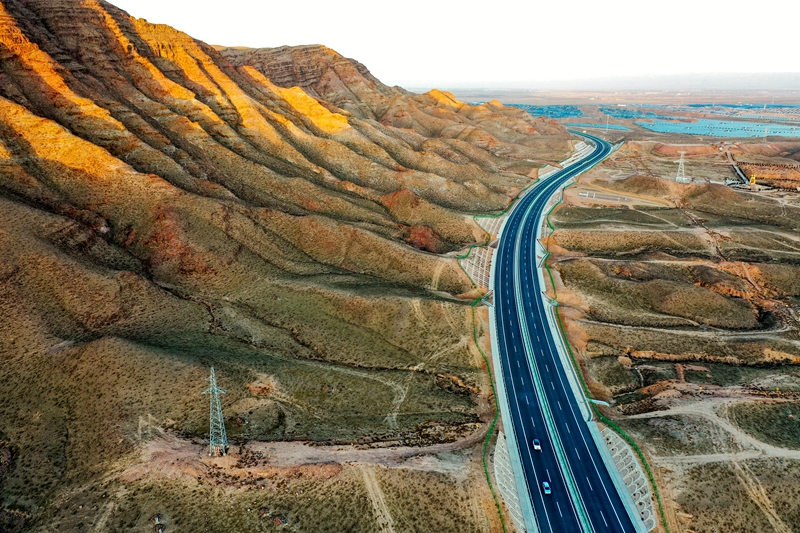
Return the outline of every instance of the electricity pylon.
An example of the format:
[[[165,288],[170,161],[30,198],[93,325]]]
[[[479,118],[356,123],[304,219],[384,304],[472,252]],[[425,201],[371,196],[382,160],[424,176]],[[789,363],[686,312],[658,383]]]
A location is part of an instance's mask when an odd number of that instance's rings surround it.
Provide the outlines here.
[[[212,366],[210,376],[208,379],[211,385],[202,393],[210,395],[210,433],[209,456],[225,456],[228,448],[228,444],[220,400],[220,395],[227,392],[223,389],[218,387],[214,369]]]
[[[680,155],[680,159],[676,176],[675,181],[679,183],[689,183],[690,180],[686,178],[685,174],[684,161],[684,156],[685,152],[681,150]]]

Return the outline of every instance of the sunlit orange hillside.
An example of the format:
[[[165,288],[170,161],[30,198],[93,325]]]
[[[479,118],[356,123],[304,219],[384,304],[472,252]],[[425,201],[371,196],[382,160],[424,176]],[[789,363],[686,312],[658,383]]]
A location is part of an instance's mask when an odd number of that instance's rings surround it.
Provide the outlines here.
[[[417,95],[374,79],[364,66],[321,46],[276,49],[217,49],[165,25],[156,25],[130,16],[102,0],[2,0],[0,5],[0,529],[83,530],[81,524],[95,523],[96,530],[127,530],[152,482],[160,491],[176,488],[168,483],[137,477],[137,483],[117,485],[117,476],[154,435],[181,439],[203,438],[208,427],[206,399],[201,394],[210,364],[228,391],[224,405],[232,442],[306,440],[323,442],[448,442],[475,429],[486,403],[474,392],[487,386],[479,358],[467,348],[470,291],[474,290],[451,253],[486,237],[469,215],[502,209],[546,162],[563,159],[572,147],[562,126],[495,103],[471,107],[440,91]],[[102,493],[139,494],[141,498],[119,496],[113,512],[100,500]],[[91,509],[110,513],[98,527]]]

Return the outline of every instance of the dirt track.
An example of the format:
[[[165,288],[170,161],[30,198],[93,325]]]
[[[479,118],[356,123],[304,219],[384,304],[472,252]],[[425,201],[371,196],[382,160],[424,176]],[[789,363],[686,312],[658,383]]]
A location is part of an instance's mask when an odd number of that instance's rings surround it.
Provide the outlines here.
[[[453,442],[421,447],[404,446],[375,448],[347,445],[324,446],[298,442],[266,442],[252,441],[243,446],[232,446],[229,455],[224,457],[207,457],[205,445],[167,434],[148,441],[142,449],[140,460],[128,466],[121,475],[122,479],[133,480],[148,476],[172,478],[188,477],[199,478],[205,477],[211,469],[221,468],[231,477],[287,475],[328,476],[328,466],[350,464],[377,465],[427,471],[445,472],[463,480],[467,476],[470,465],[468,453],[451,453],[467,449],[482,441],[488,428],[484,424],[480,429],[467,437]]]
[[[741,447],[741,451],[723,453],[671,456],[653,456],[657,462],[668,464],[697,464],[711,462],[736,462],[747,459],[774,457],[800,460],[800,450],[778,447],[760,441],[733,424],[726,416],[720,416],[719,411],[726,413],[729,406],[744,400],[726,398],[700,401],[678,405],[669,409],[631,416],[630,418],[650,418],[674,415],[693,415],[705,418],[732,436],[737,443]]]

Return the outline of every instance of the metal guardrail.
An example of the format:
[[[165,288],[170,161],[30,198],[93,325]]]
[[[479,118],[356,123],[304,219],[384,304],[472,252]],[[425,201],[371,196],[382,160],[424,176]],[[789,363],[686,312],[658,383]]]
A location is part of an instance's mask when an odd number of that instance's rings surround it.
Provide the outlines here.
[[[581,496],[576,483],[559,435],[556,429],[548,401],[540,402],[540,407],[544,415],[548,433],[562,470],[573,503],[584,531],[589,532],[593,531]],[[522,336],[533,377],[534,385],[537,390],[537,396],[541,398],[547,397],[537,367],[533,359],[533,348],[526,320],[521,318],[520,323]],[[520,284],[515,283],[516,303],[519,316],[524,317],[522,290]],[[515,254],[518,258],[521,245],[522,233],[520,230],[515,243]],[[524,217],[528,217],[534,206],[533,202],[526,210]],[[517,262],[514,267],[520,267]]]
[[[505,428],[511,443],[508,447],[523,516],[528,533],[535,533],[539,531],[536,524],[535,515],[528,493],[527,479],[524,474],[521,464],[520,451],[517,445],[517,440],[510,414],[510,404],[506,393],[503,372],[495,372],[495,377],[497,384],[498,401]],[[495,307],[489,307],[490,321],[490,331],[492,350],[492,359],[495,369],[501,368],[500,354],[496,326]],[[584,152],[593,150],[591,146],[586,145],[578,152],[565,161],[573,161],[577,158],[582,159]],[[493,288],[496,272],[496,262],[492,260],[490,268],[489,286]],[[531,189],[526,187],[501,216],[516,207],[518,200]],[[497,235],[499,241],[502,237],[508,217],[504,217],[503,221]],[[565,168],[571,165],[566,164]],[[521,298],[517,298],[518,303]]]
[[[571,350],[568,350],[566,336],[557,310],[553,307],[551,313],[547,313],[548,323],[552,331],[559,332],[554,337],[559,356],[565,369],[570,369],[567,373],[568,380],[586,421],[590,433],[606,466],[616,490],[635,528],[642,533],[646,533],[640,520],[635,505],[609,452],[597,426],[593,421],[594,407],[589,401],[590,397],[582,379],[578,372],[577,363],[571,356]],[[542,212],[537,221],[537,240],[541,239],[541,232],[545,225],[553,232],[555,228],[549,219],[551,214],[563,201],[563,191],[574,183],[566,183],[559,189],[560,197],[548,210]],[[552,272],[546,262],[550,254],[549,249],[544,256],[543,263],[548,274],[551,285],[555,289],[556,285]],[[541,287],[545,287],[544,271],[539,269],[538,274]],[[601,160],[585,170],[587,171],[600,162]],[[546,294],[541,297],[545,299]],[[558,193],[554,192],[553,197]]]
[[[521,464],[520,451],[516,445],[517,441],[513,426],[509,401],[507,396],[502,370],[494,373],[497,385],[496,392],[501,415],[504,422],[504,428],[511,443],[508,447],[512,469],[516,483],[522,513],[527,533],[539,533],[531,501],[527,496],[529,492],[526,479]],[[489,307],[490,336],[492,351],[492,364],[495,369],[502,369],[496,324],[496,307]],[[492,261],[490,269],[490,286],[494,288],[494,281],[496,273],[496,262]],[[501,239],[508,218],[505,217],[496,238]]]
[[[520,508],[527,533],[539,533],[530,499],[527,497],[528,493],[527,481],[522,468],[519,449],[516,445],[517,441],[511,421],[509,400],[507,396],[502,372],[492,372],[489,366],[490,380],[493,376],[497,386],[492,385],[498,411],[504,422],[504,427],[510,441],[508,449],[520,504]],[[492,368],[500,369],[501,365],[495,314],[495,306],[489,306],[489,316],[490,338],[492,350]],[[496,235],[497,241],[501,239],[508,219],[507,214],[516,207],[519,199],[548,174],[540,177],[537,181],[523,188],[517,196],[506,209],[496,215],[484,215],[488,217],[502,217],[502,221]],[[485,459],[487,442],[493,430],[496,415],[484,446],[484,469],[492,494],[496,497],[489,477]],[[490,263],[489,282],[489,288],[493,288],[496,274],[496,263],[493,259]],[[469,251],[460,258],[467,258],[474,247],[470,247]],[[479,350],[486,361],[486,356],[478,345]],[[477,335],[474,330],[475,341],[477,346]],[[502,528],[505,532],[505,523]]]

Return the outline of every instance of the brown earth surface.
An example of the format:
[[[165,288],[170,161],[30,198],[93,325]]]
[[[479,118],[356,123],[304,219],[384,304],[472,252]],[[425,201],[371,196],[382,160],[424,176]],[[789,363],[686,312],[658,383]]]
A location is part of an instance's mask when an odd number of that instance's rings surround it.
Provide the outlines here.
[[[593,394],[613,404],[608,413],[634,437],[654,466],[672,531],[795,531],[797,512],[783,503],[799,489],[793,478],[779,476],[776,461],[797,462],[800,430],[793,413],[800,395],[800,310],[798,296],[800,289],[800,196],[778,190],[754,192],[709,183],[679,184],[673,181],[676,153],[685,150],[687,174],[723,181],[730,171],[720,147],[630,142],[582,178],[551,218],[557,230],[549,237],[560,305],[567,330]],[[736,145],[737,161],[745,152],[784,158],[788,148]],[[706,492],[714,484],[716,495]]]
[[[207,401],[202,394],[209,365],[217,367],[230,439],[235,443],[280,441],[414,447],[459,441],[492,418],[485,367],[471,342],[470,299],[477,293],[452,254],[485,237],[469,215],[503,209],[543,164],[566,158],[574,142],[561,125],[497,103],[470,106],[439,90],[420,95],[382,84],[362,65],[321,46],[221,51],[170,27],[134,18],[102,0],[2,0],[0,7],[0,303],[1,405],[0,451],[11,450],[0,465],[0,528],[39,531],[143,529],[156,513],[184,530],[254,531],[288,523],[303,530],[375,530],[375,487],[385,483],[404,508],[386,504],[398,530],[434,523],[443,531],[490,530],[499,526],[473,444],[467,447],[468,480],[448,472],[308,467],[325,475],[317,488],[297,470],[297,490],[270,492],[275,511],[226,485],[228,492],[187,479],[119,478],[113,472],[166,432],[190,440],[208,432]],[[311,513],[329,494],[331,505]],[[217,512],[229,504],[242,512]],[[403,514],[416,505],[419,516]]]

